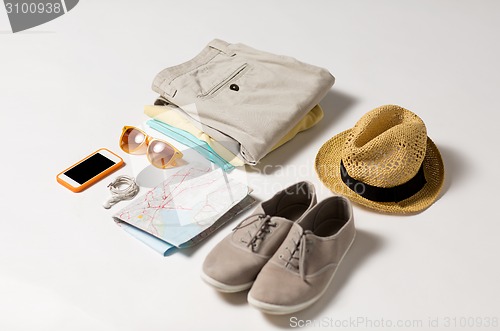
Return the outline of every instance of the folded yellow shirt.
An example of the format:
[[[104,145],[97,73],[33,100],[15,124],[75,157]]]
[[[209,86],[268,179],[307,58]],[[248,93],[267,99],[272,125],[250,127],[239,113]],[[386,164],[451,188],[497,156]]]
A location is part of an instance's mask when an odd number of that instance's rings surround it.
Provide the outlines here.
[[[294,138],[297,134],[310,128],[317,124],[320,120],[321,121],[324,115],[323,111],[320,105],[318,104],[305,115],[300,122],[289,131],[272,149],[273,151],[287,142]]]
[[[162,106],[150,105],[146,105],[144,108],[144,113],[150,117],[163,122],[169,125],[185,131],[191,134],[200,140],[206,142],[215,152],[232,165],[236,167],[245,165],[244,161],[215,140],[210,136],[196,127],[184,116],[177,111],[174,107],[167,105]],[[323,117],[323,111],[320,105],[316,105],[313,109],[306,114],[299,123],[290,130],[272,149],[272,151],[276,149],[295,137],[297,133],[304,131],[312,127],[320,121]]]

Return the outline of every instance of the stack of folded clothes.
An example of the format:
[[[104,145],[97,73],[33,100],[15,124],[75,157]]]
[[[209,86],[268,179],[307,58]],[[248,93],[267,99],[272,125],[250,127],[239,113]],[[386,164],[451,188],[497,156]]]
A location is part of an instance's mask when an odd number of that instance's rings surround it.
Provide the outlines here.
[[[153,119],[147,122],[153,128],[190,147],[194,148],[207,158],[227,171],[245,164],[255,165],[267,154],[292,139],[298,133],[312,127],[322,119],[323,111],[318,103],[323,98],[334,83],[334,78],[328,70],[301,62],[293,58],[272,54],[257,50],[242,44],[232,44],[216,39],[209,43],[197,56],[185,63],[165,69],[156,76],[153,83],[153,90],[160,94],[154,105],[144,107],[145,114]]]

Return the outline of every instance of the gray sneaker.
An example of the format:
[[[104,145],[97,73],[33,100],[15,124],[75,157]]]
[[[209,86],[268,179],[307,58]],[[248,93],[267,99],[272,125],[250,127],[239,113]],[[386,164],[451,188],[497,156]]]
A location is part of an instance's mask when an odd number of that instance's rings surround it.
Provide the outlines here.
[[[226,237],[213,248],[204,261],[202,272],[202,279],[207,283],[222,292],[238,292],[250,288],[261,269],[272,256],[284,240],[293,224],[297,221],[316,204],[316,194],[313,184],[306,182],[299,182],[277,193],[270,199],[261,203],[255,210],[251,216],[245,219]]]
[[[315,206],[298,222],[293,224],[288,235],[274,255],[262,269],[248,294],[248,302],[255,307],[266,313],[273,314],[289,314],[303,309],[311,305],[323,295],[331,282],[338,267],[354,240],[355,230],[351,203],[347,198],[336,196],[326,199]]]

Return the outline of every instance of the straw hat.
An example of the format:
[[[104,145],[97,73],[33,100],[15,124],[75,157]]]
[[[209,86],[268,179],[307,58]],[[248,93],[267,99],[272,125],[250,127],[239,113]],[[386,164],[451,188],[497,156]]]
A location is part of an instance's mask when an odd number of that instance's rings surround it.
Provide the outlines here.
[[[444,165],[439,151],[427,134],[424,122],[413,112],[395,105],[384,105],[365,114],[354,127],[335,136],[326,142],[320,149],[316,157],[315,164],[316,171],[321,181],[332,191],[348,197],[353,201],[381,212],[405,214],[419,212],[430,206],[437,198],[444,180]]]

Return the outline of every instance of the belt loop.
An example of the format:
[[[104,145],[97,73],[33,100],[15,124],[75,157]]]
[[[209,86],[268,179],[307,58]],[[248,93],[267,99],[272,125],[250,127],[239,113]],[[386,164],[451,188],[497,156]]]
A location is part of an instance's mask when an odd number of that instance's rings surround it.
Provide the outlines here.
[[[166,80],[160,85],[160,89],[161,89],[163,93],[160,94],[165,95],[173,98],[175,95],[177,91],[175,88],[170,85],[170,81]]]
[[[207,45],[210,47],[216,49],[225,54],[229,56],[233,56],[237,54],[233,51],[229,49],[230,44],[222,40],[218,39],[214,39]]]

